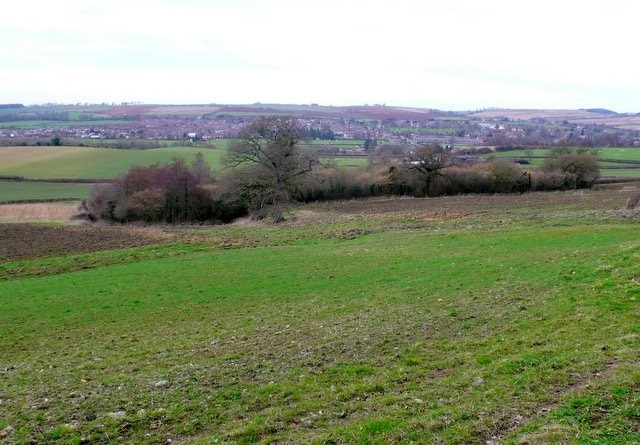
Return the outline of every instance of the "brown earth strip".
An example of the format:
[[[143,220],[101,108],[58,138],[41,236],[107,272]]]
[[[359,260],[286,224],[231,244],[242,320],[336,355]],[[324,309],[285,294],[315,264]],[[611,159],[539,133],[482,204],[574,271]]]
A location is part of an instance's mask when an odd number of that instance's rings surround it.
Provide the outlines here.
[[[0,224],[0,262],[12,261],[76,253],[87,253],[99,251],[158,244],[172,240],[175,236],[156,230],[141,228],[78,225],[74,226],[47,226],[31,224]]]

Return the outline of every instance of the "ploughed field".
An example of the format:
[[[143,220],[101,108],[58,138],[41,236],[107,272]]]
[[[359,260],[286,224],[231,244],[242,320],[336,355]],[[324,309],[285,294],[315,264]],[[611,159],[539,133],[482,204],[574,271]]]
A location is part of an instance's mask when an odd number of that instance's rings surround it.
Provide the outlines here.
[[[244,220],[228,226],[150,227],[0,223],[0,443],[302,443],[638,443],[640,438],[640,212],[623,208],[635,185],[589,191],[416,199],[385,199],[327,203],[296,208],[287,222],[277,225]]]

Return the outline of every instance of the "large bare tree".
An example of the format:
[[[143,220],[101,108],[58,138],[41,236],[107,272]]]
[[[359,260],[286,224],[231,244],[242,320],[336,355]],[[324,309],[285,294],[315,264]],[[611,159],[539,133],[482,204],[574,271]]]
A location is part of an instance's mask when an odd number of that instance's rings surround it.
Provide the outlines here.
[[[436,143],[432,145],[425,145],[416,149],[404,162],[406,168],[415,172],[421,177],[424,185],[424,195],[431,195],[433,192],[433,186],[436,180],[441,174],[441,170],[456,164],[456,158],[452,155],[450,151],[446,150]]]
[[[319,162],[311,153],[303,152],[297,144],[302,138],[302,131],[294,117],[260,117],[243,129],[238,136],[240,140],[230,146],[225,162],[228,167],[245,167],[244,171],[239,172],[242,177],[242,188],[252,210],[260,216],[270,214],[275,222],[283,221],[284,217],[284,207],[289,201],[301,177],[312,171]]]

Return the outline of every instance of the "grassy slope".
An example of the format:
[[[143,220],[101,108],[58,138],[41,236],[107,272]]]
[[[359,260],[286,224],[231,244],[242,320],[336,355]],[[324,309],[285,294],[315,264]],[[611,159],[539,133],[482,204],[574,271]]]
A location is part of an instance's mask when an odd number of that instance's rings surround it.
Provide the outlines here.
[[[152,443],[171,439],[200,443],[215,441],[373,442],[406,441],[482,444],[496,434],[507,443],[523,438],[534,442],[631,443],[640,441],[640,344],[638,268],[640,245],[636,224],[606,212],[552,210],[552,206],[518,216],[508,210],[479,212],[457,220],[429,219],[422,213],[403,212],[386,217],[365,216],[301,227],[201,229],[201,234],[249,239],[256,247],[222,251],[207,244],[169,246],[28,261],[3,267],[15,277],[0,283],[0,365],[13,364],[15,369],[0,375],[0,429],[13,425],[13,439],[70,442],[83,437],[94,441]],[[107,412],[125,411],[123,419],[108,418]],[[45,275],[28,279],[29,270]]]
[[[93,184],[63,183],[22,182],[8,181],[0,181],[0,202],[16,200],[60,199],[77,199],[88,198],[91,193]]]

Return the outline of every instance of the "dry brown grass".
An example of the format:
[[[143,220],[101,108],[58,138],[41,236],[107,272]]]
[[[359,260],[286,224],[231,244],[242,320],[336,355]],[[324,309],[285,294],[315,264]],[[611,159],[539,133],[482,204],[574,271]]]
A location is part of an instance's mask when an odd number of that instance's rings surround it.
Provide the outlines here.
[[[485,118],[495,118],[503,116],[525,120],[536,118],[559,119],[572,119],[601,118],[606,116],[595,113],[592,113],[585,110],[558,110],[536,109],[498,109],[494,110],[487,110],[472,114],[475,116]]]
[[[612,127],[630,130],[640,130],[640,116],[618,116],[614,117],[597,119],[599,118],[591,118],[576,120],[571,120],[572,123],[589,124],[598,124],[607,125]]]
[[[77,203],[31,203],[29,204],[6,204],[0,205],[0,222],[28,222],[51,221],[69,221],[73,215],[77,213]]]
[[[162,106],[156,107],[147,112],[147,114],[154,114],[177,115],[199,115],[217,112],[221,109],[221,107],[211,106],[185,105],[183,106],[178,105],[174,106]]]

